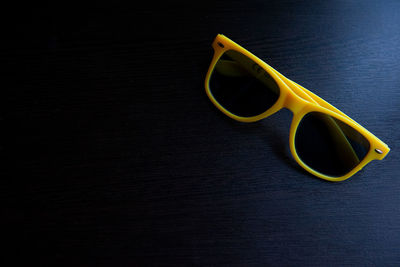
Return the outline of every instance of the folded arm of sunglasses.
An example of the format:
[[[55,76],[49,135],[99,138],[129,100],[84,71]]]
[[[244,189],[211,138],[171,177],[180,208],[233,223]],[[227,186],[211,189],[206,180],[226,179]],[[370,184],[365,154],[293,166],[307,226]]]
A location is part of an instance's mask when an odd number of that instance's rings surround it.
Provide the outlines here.
[[[349,119],[353,122],[359,125],[358,123],[341,111],[318,96],[302,86],[287,78],[275,70],[275,71],[291,89],[297,93],[300,91],[304,92],[308,97],[312,99],[313,102],[321,106],[341,115]],[[305,100],[310,100],[308,99],[307,99]]]

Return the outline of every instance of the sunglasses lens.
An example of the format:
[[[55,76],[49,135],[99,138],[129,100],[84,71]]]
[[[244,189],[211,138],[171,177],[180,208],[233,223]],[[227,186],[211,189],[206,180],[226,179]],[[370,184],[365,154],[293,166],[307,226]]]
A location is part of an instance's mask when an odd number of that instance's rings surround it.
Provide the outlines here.
[[[259,115],[271,108],[275,104],[279,97],[280,92],[279,87],[273,78],[267,72],[251,59],[244,55],[233,50],[227,50],[220,58],[217,62],[212,72],[209,84],[210,91],[215,100],[224,108],[233,114],[242,117],[251,117]]]
[[[295,140],[295,146],[297,154],[304,163],[316,171],[325,175],[333,177],[341,177],[353,170],[365,157],[369,151],[370,145],[366,138],[353,128],[340,120],[325,114],[318,112],[311,112],[304,116],[299,125],[296,131]]]

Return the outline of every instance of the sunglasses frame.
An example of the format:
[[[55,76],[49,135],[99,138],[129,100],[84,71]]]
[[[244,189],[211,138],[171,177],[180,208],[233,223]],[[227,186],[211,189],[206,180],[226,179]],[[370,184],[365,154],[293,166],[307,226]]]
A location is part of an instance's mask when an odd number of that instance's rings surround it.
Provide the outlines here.
[[[281,109],[286,108],[292,111],[293,117],[290,129],[289,143],[292,155],[297,163],[308,172],[320,178],[330,181],[342,181],[347,179],[356,173],[372,160],[382,160],[388,153],[390,149],[387,145],[363,127],[339,110],[313,93],[296,83],[285,77],[266,63],[245,49],[222,34],[218,34],[213,43],[214,54],[205,79],[205,86],[206,92],[211,101],[218,109],[231,118],[241,122],[254,122],[265,118],[275,113]],[[304,116],[311,112],[320,112],[333,117],[349,125],[365,137],[369,141],[370,147],[364,159],[349,172],[343,176],[335,177],[325,175],[311,168],[302,161],[296,152],[295,141],[296,132],[299,125]],[[211,75],[220,57],[228,50],[233,50],[242,54],[248,57],[262,68],[273,78],[280,88],[280,94],[278,99],[275,104],[263,113],[259,115],[251,117],[241,117],[233,114],[220,105],[212,95],[209,85]]]

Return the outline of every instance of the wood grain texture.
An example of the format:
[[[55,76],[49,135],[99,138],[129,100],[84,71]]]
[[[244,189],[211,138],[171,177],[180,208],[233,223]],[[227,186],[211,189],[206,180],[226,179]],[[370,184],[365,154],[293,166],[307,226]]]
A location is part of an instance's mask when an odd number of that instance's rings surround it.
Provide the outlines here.
[[[400,266],[400,89],[400,3],[396,1],[367,1],[219,1],[208,6],[205,2],[168,3],[129,7],[120,3],[98,4],[89,9],[67,6],[25,9],[15,21],[7,52],[1,52],[13,83],[7,87],[3,122],[14,122],[2,147],[13,170],[4,172],[2,199],[5,203],[2,217],[11,236],[8,254],[14,263],[24,260],[44,266],[302,266]],[[314,178],[297,166],[289,151],[288,142],[291,113],[284,110],[261,122],[245,124],[231,120],[216,109],[207,98],[203,86],[205,75],[212,56],[211,42],[217,33],[223,33],[248,49],[288,77],[308,88],[342,110],[387,143],[393,149],[385,160],[373,162],[348,181],[336,184]]]

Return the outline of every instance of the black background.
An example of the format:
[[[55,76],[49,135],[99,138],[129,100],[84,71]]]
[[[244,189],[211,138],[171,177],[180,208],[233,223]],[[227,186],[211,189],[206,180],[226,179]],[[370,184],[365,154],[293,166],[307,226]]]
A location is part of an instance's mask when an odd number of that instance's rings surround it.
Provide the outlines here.
[[[25,260],[32,265],[103,266],[193,265],[274,266],[400,266],[400,177],[398,148],[400,144],[400,3],[395,1],[220,1],[211,3],[186,1],[171,3],[145,2],[143,6],[118,3],[83,5],[24,6],[6,26],[10,33],[2,36],[7,48],[0,52],[6,64],[5,78],[12,81],[3,89],[6,93],[2,119],[6,135],[2,153],[8,161],[2,188],[4,230],[12,235],[6,244],[14,261]],[[349,180],[339,183],[330,183],[311,176],[296,165],[290,154],[288,143],[291,113],[285,109],[263,121],[247,124],[231,120],[214,107],[204,92],[204,78],[213,53],[211,44],[217,33],[223,33],[261,58],[289,78],[303,85],[345,112],[389,145],[392,150],[384,161],[374,161]]]

